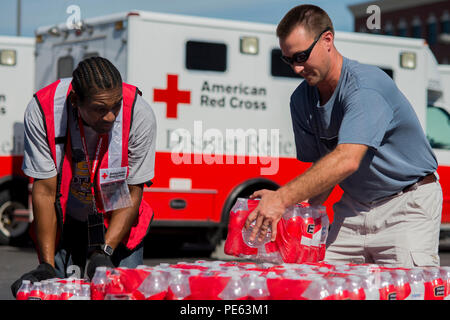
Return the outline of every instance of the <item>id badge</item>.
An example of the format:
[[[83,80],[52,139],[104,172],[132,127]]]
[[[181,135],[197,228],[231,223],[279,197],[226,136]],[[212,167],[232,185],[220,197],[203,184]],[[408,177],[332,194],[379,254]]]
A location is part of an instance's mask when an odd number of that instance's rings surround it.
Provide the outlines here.
[[[128,207],[130,207],[132,204],[128,186],[126,182],[127,167],[121,167],[119,168],[114,168],[100,169],[100,191],[103,204],[105,211],[110,211]]]

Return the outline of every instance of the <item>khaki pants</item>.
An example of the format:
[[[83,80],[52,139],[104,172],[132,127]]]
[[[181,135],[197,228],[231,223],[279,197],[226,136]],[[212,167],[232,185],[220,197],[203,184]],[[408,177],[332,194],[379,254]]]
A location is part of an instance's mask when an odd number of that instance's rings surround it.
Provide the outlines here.
[[[438,180],[437,182],[421,185],[417,189],[390,197],[377,202],[364,204],[356,201],[344,194],[340,201],[334,205],[334,219],[327,240],[327,248],[325,260],[332,263],[371,263],[409,268],[416,266],[440,266],[438,251],[440,226],[442,210],[442,190]]]

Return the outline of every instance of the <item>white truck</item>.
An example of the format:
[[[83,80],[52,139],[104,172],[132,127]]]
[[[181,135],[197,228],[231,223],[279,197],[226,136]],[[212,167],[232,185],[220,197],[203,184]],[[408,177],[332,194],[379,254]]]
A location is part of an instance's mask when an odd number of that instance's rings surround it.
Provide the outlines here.
[[[14,209],[24,209],[28,207],[27,192],[28,180],[21,171],[21,165],[23,154],[23,141],[24,133],[23,122],[24,110],[34,92],[34,74],[35,70],[34,47],[35,38],[26,37],[18,37],[0,36],[0,165],[0,243],[9,243],[11,239],[19,239],[26,231],[28,226],[29,214],[21,220],[14,215]]]
[[[98,55],[105,57],[117,66],[125,81],[139,87],[155,112],[158,125],[156,148],[156,174],[151,188],[145,188],[144,197],[156,211],[151,234],[173,232],[173,244],[179,244],[188,239],[195,241],[207,241],[213,246],[225,236],[230,208],[238,197],[246,196],[261,188],[274,189],[301,173],[310,166],[295,160],[295,147],[289,108],[289,96],[302,80],[280,58],[281,54],[273,25],[136,11],[84,20],[76,29],[68,29],[65,24],[38,28],[36,32],[36,90],[62,77],[69,77],[79,61],[89,56]],[[433,126],[427,122],[427,113],[442,96],[442,87],[436,61],[424,40],[342,32],[336,32],[336,46],[344,56],[366,63],[378,66],[388,73],[411,102],[426,132]],[[450,222],[450,135],[442,141],[433,141],[440,166],[438,170],[444,190],[444,204],[443,225]],[[332,221],[332,205],[343,192],[337,187],[325,204]]]

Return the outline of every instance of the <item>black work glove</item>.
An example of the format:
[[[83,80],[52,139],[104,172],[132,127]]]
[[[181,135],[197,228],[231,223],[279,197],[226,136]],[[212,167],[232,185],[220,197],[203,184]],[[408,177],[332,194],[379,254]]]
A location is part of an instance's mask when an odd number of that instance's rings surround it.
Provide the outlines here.
[[[89,279],[91,281],[95,273],[96,268],[100,266],[104,266],[112,268],[116,268],[115,267],[112,262],[110,256],[107,255],[103,252],[98,251],[94,251],[90,257],[89,262],[87,266],[86,272]]]
[[[18,291],[21,285],[23,280],[30,280],[31,283],[37,282],[48,279],[55,278],[56,276],[56,271],[53,266],[45,262],[40,264],[37,268],[23,275],[11,285],[11,290],[14,297],[16,297]]]

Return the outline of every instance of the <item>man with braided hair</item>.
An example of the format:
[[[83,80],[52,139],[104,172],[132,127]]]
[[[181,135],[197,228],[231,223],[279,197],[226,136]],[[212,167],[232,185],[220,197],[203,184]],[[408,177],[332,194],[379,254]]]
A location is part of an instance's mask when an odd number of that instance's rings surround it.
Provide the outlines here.
[[[70,78],[60,79],[37,92],[27,107],[24,118],[25,132],[25,147],[23,165],[23,172],[34,179],[32,194],[33,213],[34,217],[31,233],[36,247],[40,264],[36,269],[24,275],[11,286],[14,296],[23,280],[40,281],[48,278],[69,276],[77,265],[82,277],[88,259],[86,271],[88,277],[92,278],[96,267],[101,266],[133,268],[143,263],[143,241],[153,217],[152,209],[142,198],[144,184],[150,185],[154,174],[156,123],[153,111],[141,96],[139,89],[123,82],[120,73],[110,61],[101,57],[91,57],[80,62]]]

